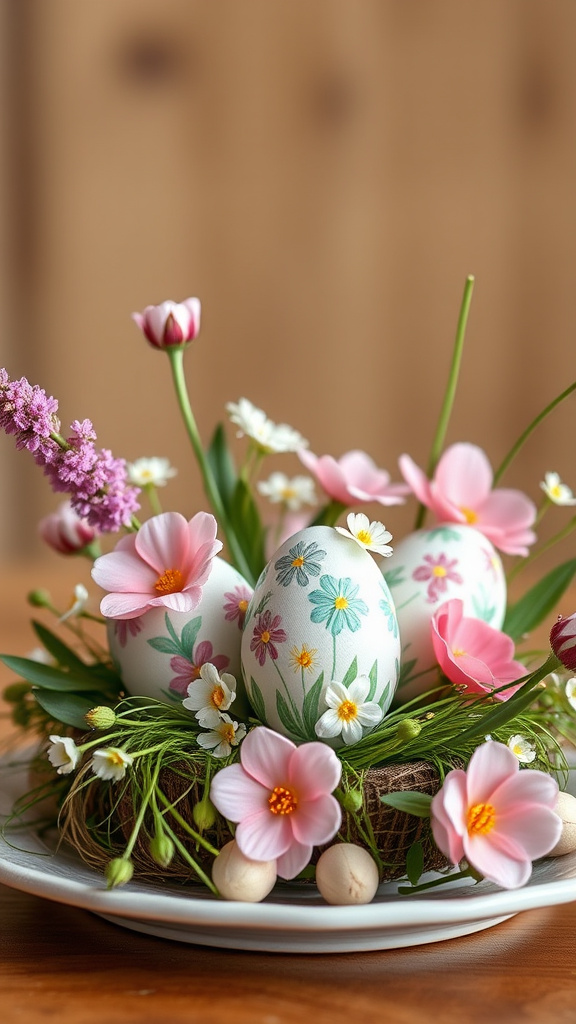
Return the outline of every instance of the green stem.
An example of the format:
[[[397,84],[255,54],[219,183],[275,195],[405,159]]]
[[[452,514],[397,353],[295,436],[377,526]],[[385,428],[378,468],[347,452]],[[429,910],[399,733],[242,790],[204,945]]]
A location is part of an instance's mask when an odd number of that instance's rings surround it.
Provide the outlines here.
[[[159,758],[148,786],[145,792],[127,845],[123,855],[123,859],[129,860],[143,822],[145,814],[156,784],[158,778],[160,767],[160,760]]]
[[[554,409],[558,405],[568,397],[576,388],[576,380],[551,402],[528,426],[505,457],[500,465],[494,474],[493,486],[495,486],[520,450],[535,429]]]
[[[172,804],[161,790],[157,790],[157,794],[169,813],[190,836],[209,853],[214,856],[218,855],[219,851],[211,844],[199,833],[195,831],[176,809],[176,807]]]
[[[558,532],[534,552],[517,562],[507,575],[507,583],[509,584],[513,578],[515,578],[519,571],[529,565],[538,557],[547,551],[557,543],[563,540],[573,532],[576,527],[576,517],[575,515],[563,529]]]
[[[475,877],[472,872],[471,869],[467,868],[456,873],[443,876],[415,886],[399,886],[398,893],[402,895],[411,895],[462,879],[471,878]]]
[[[219,896],[218,891],[214,884],[207,874],[189,853],[174,831],[164,819],[163,825],[166,832],[173,842],[185,862],[187,862],[205,885],[215,896]]]
[[[143,489],[147,496],[151,508],[154,515],[158,515],[162,513],[162,506],[158,495],[157,488],[152,484],[146,484]]]
[[[432,476],[434,472],[442,451],[456,392],[468,318],[474,284],[474,277],[470,274],[466,280],[459,314],[450,370],[446,389],[430,454],[428,466],[428,477]],[[426,511],[424,506],[420,504],[416,518],[415,529],[419,529],[423,524]]]
[[[228,519],[215,479],[203,448],[187,391],[183,362],[184,348],[171,347],[166,350],[169,358],[176,395],[181,413],[203,480],[205,490],[215,515],[224,533],[232,560],[238,570],[250,584],[254,583],[253,575]]]
[[[336,499],[332,499],[331,501],[321,508],[311,525],[315,526],[320,525],[334,526],[343,512],[346,510],[347,506]]]

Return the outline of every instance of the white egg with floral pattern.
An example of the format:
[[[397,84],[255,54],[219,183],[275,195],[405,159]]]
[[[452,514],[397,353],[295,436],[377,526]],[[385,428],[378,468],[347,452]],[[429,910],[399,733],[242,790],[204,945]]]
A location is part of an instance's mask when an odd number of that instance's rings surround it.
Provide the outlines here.
[[[326,526],[311,526],[295,534],[276,551],[258,581],[248,609],[242,643],[242,669],[246,689],[255,714],[264,724],[298,742],[321,739],[333,746],[356,742],[380,723],[392,700],[399,675],[400,647],[398,625],[391,596],[375,558],[351,536]]]
[[[237,697],[232,706],[233,713],[241,714],[246,706],[240,666],[240,646],[245,614],[253,591],[233,566],[217,556],[213,561],[209,577],[203,587],[201,600],[193,612],[185,613],[162,608],[154,608],[135,618],[109,620],[107,629],[109,648],[127,691],[133,696],[151,697],[167,703],[180,703],[187,695],[188,685],[199,678],[201,665],[213,663],[218,671],[229,673],[237,679]]]
[[[473,526],[447,523],[428,530],[415,531],[396,544],[392,556],[383,567],[396,607],[402,648],[402,666],[396,699],[404,702],[438,685],[438,666],[432,645],[431,618],[440,605],[454,597],[462,600],[466,617],[481,619],[498,630],[503,624],[506,607],[507,587],[501,559],[490,541]]]

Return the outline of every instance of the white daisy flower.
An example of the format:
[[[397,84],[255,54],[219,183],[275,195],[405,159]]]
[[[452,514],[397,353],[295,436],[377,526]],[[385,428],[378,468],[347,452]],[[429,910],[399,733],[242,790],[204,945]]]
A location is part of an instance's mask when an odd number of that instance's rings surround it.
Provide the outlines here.
[[[142,457],[127,465],[127,473],[130,484],[144,488],[148,486],[161,487],[166,486],[168,480],[177,475],[177,470],[172,466],[167,458],[161,457]]]
[[[576,505],[576,500],[571,489],[561,481],[559,474],[554,472],[549,472],[545,474],[545,480],[539,484],[541,488],[549,499],[555,504],[562,506],[567,506]]]
[[[305,504],[314,505],[316,501],[313,479],[301,474],[290,479],[286,474],[274,471],[266,481],[261,481],[257,483],[258,492],[269,499],[271,503],[281,503],[291,511],[297,511]]]
[[[322,739],[335,737],[341,735],[345,744],[356,743],[361,739],[365,728],[374,728],[381,720],[384,714],[381,708],[375,701],[366,701],[370,687],[370,680],[366,675],[360,675],[347,688],[341,682],[333,681],[328,685],[324,694],[324,700],[328,707],[315,725],[315,733]]]
[[[338,532],[355,540],[361,547],[387,557],[393,554],[393,549],[386,543],[392,539],[392,535],[380,521],[370,522],[365,513],[350,513],[347,517],[348,530],[342,527],[334,527]]]
[[[131,766],[134,760],[132,756],[122,749],[113,747],[99,749],[94,751],[91,766],[93,772],[102,780],[108,780],[119,781],[125,776],[127,768]]]
[[[225,757],[230,754],[233,746],[237,746],[246,734],[246,726],[233,721],[228,714],[222,714],[218,723],[209,731],[198,735],[197,742],[204,749],[211,750],[215,757]]]
[[[237,403],[229,402],[226,406],[231,422],[238,427],[237,436],[241,437],[245,435],[254,440],[265,453],[276,453],[298,451],[309,444],[297,431],[286,424],[276,424],[268,418],[263,411],[255,406],[247,398],[240,398]]]
[[[509,738],[507,745],[517,758],[520,763],[532,763],[536,758],[536,749],[534,744],[520,734],[517,734]]]
[[[84,585],[80,583],[75,586],[71,602],[67,610],[58,620],[61,623],[73,617],[77,617],[83,612],[89,597],[88,591]]]
[[[183,701],[183,706],[190,710],[198,712],[195,716],[202,727],[209,728],[216,728],[220,721],[221,713],[228,710],[236,697],[236,680],[233,675],[226,673],[219,674],[215,666],[210,663],[205,663],[200,668],[200,677],[190,683],[187,690],[188,695]]]
[[[568,679],[565,685],[565,693],[568,701],[571,707],[576,711],[576,678],[572,678]]]
[[[50,735],[50,745],[47,752],[48,758],[53,767],[57,768],[57,773],[63,775],[71,773],[77,766],[81,757],[81,752],[71,737],[64,737],[57,735]]]

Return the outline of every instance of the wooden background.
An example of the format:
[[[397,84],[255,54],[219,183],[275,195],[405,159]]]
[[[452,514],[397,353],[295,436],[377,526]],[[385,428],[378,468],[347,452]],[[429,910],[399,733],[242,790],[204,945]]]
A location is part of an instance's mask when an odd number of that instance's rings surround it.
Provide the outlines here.
[[[186,356],[194,408],[206,439],[229,401],[245,394],[273,418],[298,427],[318,455],[362,447],[397,480],[397,456],[405,451],[425,464],[446,376],[465,275],[475,273],[476,283],[461,385],[448,439],[480,442],[496,465],[531,418],[576,376],[576,64],[574,58],[576,4],[569,0],[263,0],[2,0],[0,101],[5,118],[0,179],[1,309],[0,360],[14,377],[24,374],[59,398],[63,424],[89,416],[103,444],[122,456],[168,455],[181,471],[165,502],[191,515],[204,501],[172,399],[166,358],[147,346],[128,317],[146,304],[198,295],[204,304],[201,336]],[[35,521],[58,503],[30,459],[0,436],[0,555],[4,561],[36,554]],[[504,481],[537,496],[544,471],[555,468],[575,490],[574,439],[575,405],[568,403],[540,430]],[[385,523],[397,537],[412,523],[413,509],[387,511]],[[298,472],[299,463],[288,457],[274,467]],[[554,527],[567,521],[559,509]]]

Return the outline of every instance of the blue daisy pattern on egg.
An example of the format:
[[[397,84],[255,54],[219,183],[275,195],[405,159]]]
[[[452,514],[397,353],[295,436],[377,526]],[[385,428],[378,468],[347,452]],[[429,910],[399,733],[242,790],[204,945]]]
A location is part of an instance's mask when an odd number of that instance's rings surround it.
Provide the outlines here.
[[[321,571],[321,562],[326,556],[326,551],[313,542],[307,544],[300,540],[290,549],[288,554],[281,557],[273,564],[277,573],[275,581],[285,587],[289,586],[294,579],[299,586],[307,586],[310,578],[319,576]]]
[[[391,601],[389,592],[387,587],[383,580],[381,589],[382,591],[382,596],[379,602],[379,606],[386,617],[389,632],[391,632],[395,638],[398,636],[398,625],[396,613]]]
[[[313,623],[324,623],[334,638],[345,629],[355,632],[361,628],[361,615],[368,615],[369,609],[365,601],[357,597],[360,584],[354,584],[349,576],[341,579],[324,574],[319,581],[320,588],[311,592],[308,596],[310,602],[315,606],[310,617]]]

